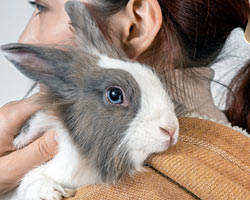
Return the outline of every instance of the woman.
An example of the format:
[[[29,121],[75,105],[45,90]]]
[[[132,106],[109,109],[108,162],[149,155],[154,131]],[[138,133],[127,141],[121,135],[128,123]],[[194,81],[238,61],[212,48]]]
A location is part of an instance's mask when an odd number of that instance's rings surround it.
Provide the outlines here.
[[[249,5],[248,0],[227,1],[215,0],[207,0],[203,1],[197,0],[128,0],[117,1],[107,0],[81,0],[88,4],[104,34],[110,41],[124,50],[129,58],[148,64],[156,69],[167,83],[169,92],[177,102],[184,104],[187,112],[194,112],[201,116],[217,119],[227,123],[229,119],[214,105],[210,91],[210,82],[213,77],[213,72],[208,66],[214,61],[221,50],[230,32],[237,27],[245,28],[249,14]],[[47,133],[22,151],[15,151],[11,145],[13,139],[26,119],[41,108],[34,103],[37,95],[26,100],[9,104],[0,109],[0,127],[2,140],[0,140],[0,168],[1,174],[7,174],[0,179],[0,192],[5,192],[15,187],[22,176],[31,168],[47,160],[56,153],[56,146],[52,133]],[[68,18],[64,10],[64,4],[66,0],[39,0],[30,3],[37,7],[18,42],[40,44],[63,43],[70,43],[72,35]],[[14,157],[21,160],[34,151],[33,159],[29,163],[25,158],[25,163],[15,161]],[[177,186],[167,184],[172,189]],[[44,141],[45,148],[40,149]],[[13,167],[7,169],[5,165]],[[16,113],[12,114],[15,109]],[[194,196],[193,192],[190,196]]]

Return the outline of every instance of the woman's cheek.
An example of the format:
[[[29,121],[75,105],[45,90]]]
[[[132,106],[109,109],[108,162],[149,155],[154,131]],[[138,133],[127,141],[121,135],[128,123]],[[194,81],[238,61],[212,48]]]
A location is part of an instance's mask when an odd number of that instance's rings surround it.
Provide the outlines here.
[[[70,28],[70,20],[65,11],[63,6],[56,9],[52,8],[45,12],[38,15],[35,11],[25,29],[19,39],[19,42],[23,43],[36,44],[71,44],[72,42],[72,38],[73,34]]]
[[[57,17],[52,20],[52,18],[48,18],[48,20],[41,21],[40,36],[40,43],[47,44],[66,44],[71,43],[73,34],[70,29],[70,22],[67,16],[65,17],[66,16],[62,17]]]

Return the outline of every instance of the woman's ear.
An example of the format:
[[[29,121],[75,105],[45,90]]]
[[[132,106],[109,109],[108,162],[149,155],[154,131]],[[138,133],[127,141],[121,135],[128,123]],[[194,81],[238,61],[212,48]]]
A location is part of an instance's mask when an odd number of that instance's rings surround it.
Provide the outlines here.
[[[127,55],[130,59],[135,59],[148,49],[156,37],[161,27],[162,23],[162,14],[160,6],[157,0],[130,0],[124,9],[118,13],[111,17],[111,21],[112,25],[114,25],[113,29],[116,33],[119,40],[120,44],[125,51]]]

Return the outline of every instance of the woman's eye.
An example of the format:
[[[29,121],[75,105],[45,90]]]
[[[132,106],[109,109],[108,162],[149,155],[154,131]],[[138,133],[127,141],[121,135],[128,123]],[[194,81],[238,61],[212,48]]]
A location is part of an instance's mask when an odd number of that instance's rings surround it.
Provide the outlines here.
[[[110,103],[113,104],[123,104],[124,102],[124,97],[123,92],[120,88],[116,87],[112,87],[108,89],[106,93],[107,98]]]
[[[29,1],[30,5],[38,10],[38,13],[36,14],[40,14],[44,12],[47,8],[44,6],[40,4],[35,1]]]

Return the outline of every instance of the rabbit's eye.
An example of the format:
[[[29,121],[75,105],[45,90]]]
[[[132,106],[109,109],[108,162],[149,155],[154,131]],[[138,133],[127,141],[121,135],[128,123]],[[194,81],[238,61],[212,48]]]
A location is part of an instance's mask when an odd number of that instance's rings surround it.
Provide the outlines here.
[[[124,100],[123,92],[120,88],[116,87],[112,87],[108,89],[106,94],[108,101],[112,104],[123,104]]]

